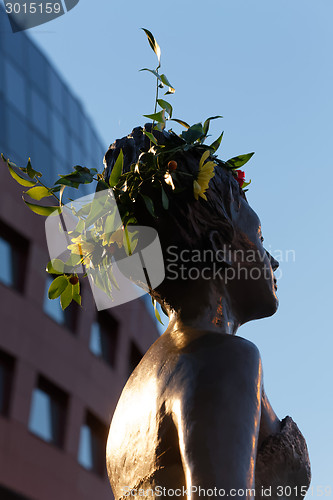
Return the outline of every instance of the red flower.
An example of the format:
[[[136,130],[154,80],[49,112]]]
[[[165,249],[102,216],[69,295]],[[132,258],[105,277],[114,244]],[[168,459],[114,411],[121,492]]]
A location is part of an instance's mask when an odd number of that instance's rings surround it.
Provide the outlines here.
[[[236,171],[237,175],[237,180],[241,188],[245,181],[245,172],[240,170],[238,170]]]

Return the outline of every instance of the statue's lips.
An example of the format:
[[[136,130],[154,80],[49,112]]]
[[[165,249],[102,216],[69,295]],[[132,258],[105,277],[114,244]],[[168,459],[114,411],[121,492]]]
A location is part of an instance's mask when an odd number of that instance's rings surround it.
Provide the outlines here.
[[[274,275],[274,284],[275,292],[278,288],[277,284],[277,280]]]

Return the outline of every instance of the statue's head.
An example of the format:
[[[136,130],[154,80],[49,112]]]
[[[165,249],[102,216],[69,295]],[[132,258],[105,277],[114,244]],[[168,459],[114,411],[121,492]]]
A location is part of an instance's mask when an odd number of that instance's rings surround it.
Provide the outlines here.
[[[204,197],[196,199],[193,195],[193,179],[197,174],[202,152],[199,147],[174,152],[170,166],[175,169],[174,173],[181,173],[183,190],[169,188],[169,201],[167,210],[161,210],[156,218],[151,215],[142,200],[137,199],[135,215],[139,225],[154,227],[159,235],[164,258],[166,276],[162,284],[150,293],[167,308],[176,309],[181,308],[184,300],[193,300],[194,308],[198,307],[199,302],[205,302],[205,296],[213,288],[223,295],[227,294],[241,312],[241,323],[271,315],[277,310],[276,283],[273,272],[279,265],[264,249],[260,220],[248,203],[244,192],[231,170],[214,156],[210,158],[216,163],[215,174],[210,181]],[[121,149],[124,155],[124,171],[129,171],[132,165],[136,163],[140,155],[148,151],[152,144],[139,126],[128,136],[116,141],[110,147],[105,156],[105,177],[108,178]],[[151,185],[145,192],[155,203],[160,206],[161,190]],[[167,144],[175,138],[167,132],[154,132],[159,144]]]

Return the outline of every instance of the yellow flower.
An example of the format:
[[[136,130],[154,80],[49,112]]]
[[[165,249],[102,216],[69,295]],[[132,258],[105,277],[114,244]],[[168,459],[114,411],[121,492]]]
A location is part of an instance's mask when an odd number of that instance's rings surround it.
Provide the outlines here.
[[[170,173],[166,173],[164,176],[164,179],[166,183],[167,184],[171,186],[174,191],[175,188],[172,177]]]
[[[123,246],[123,237],[124,231],[122,226],[114,232],[112,234],[110,238],[109,239],[109,244],[115,243],[119,246],[117,247],[120,248]]]
[[[93,252],[95,248],[95,243],[91,241],[86,241],[81,234],[77,237],[71,239],[72,243],[71,245],[68,245],[68,248],[71,252],[73,254],[79,255],[83,257],[86,265],[89,265],[91,261],[89,257]]]
[[[194,192],[194,196],[197,201],[200,195],[206,202],[208,197],[203,193],[208,189],[210,180],[212,179],[215,174],[214,169],[216,165],[213,161],[205,162],[208,158],[210,154],[209,150],[205,151],[200,160],[199,166],[199,170],[198,175],[196,181],[195,179],[193,184]]]

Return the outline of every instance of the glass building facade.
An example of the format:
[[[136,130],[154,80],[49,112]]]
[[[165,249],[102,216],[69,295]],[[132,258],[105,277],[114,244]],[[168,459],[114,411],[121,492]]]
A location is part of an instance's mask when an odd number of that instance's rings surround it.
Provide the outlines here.
[[[101,142],[81,104],[43,54],[30,39],[25,32],[12,33],[7,15],[0,6],[0,150],[15,163],[24,167],[30,156],[34,168],[42,172],[47,185],[53,183],[57,178],[57,174],[69,172],[74,165],[82,165],[91,168],[103,169],[102,161],[106,148]]]

